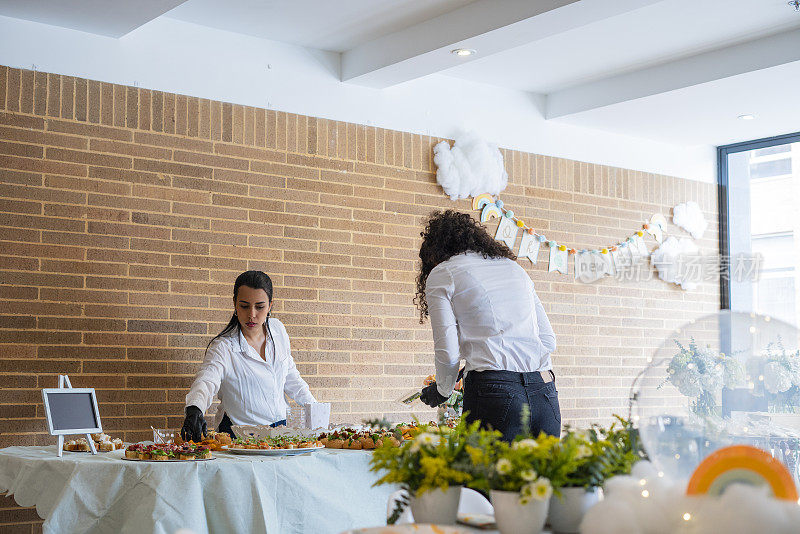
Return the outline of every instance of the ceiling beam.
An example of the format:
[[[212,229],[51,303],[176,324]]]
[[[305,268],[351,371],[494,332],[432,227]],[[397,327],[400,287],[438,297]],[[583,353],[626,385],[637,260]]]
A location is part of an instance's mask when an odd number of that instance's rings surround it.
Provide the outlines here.
[[[478,0],[460,8],[394,33],[388,34],[342,53],[342,81],[377,88],[384,88],[441,71],[467,61],[487,56],[651,4],[662,0]],[[449,52],[456,48],[469,48],[477,50],[477,55],[466,58],[457,58]]]
[[[547,96],[546,118],[550,119],[567,116],[611,105],[668,92],[789,63],[800,61],[800,29],[784,32],[642,69],[557,91]],[[787,95],[793,89],[786,87]]]
[[[119,38],[185,2],[186,0],[77,0],[0,0],[0,15],[61,27],[114,38]]]

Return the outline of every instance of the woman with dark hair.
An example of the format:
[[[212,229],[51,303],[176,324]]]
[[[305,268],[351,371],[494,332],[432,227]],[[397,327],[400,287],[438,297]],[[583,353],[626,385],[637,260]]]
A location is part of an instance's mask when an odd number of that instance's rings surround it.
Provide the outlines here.
[[[438,406],[450,396],[456,383],[461,359],[466,361],[463,406],[468,422],[480,419],[482,426],[500,431],[507,441],[522,433],[560,435],[561,416],[550,355],[556,348],[554,333],[529,276],[516,262],[516,257],[506,245],[494,239],[468,214],[448,210],[432,214],[421,234],[423,240],[420,250],[421,268],[417,280],[416,303],[420,311],[420,323],[430,316],[434,339],[436,381],[423,390],[421,400],[430,406]],[[525,406],[530,416],[523,422]]]
[[[307,385],[298,372],[291,354],[289,338],[285,328],[279,320],[270,317],[273,300],[273,286],[270,277],[261,271],[248,271],[239,275],[235,281],[233,298],[234,312],[227,325],[208,345],[203,363],[186,397],[186,416],[181,432],[182,439],[200,441],[207,431],[203,415],[210,405],[215,395],[219,397],[224,414],[218,430],[234,437],[231,424],[264,425],[278,426],[285,424],[287,406],[284,393],[301,405],[316,402]]]

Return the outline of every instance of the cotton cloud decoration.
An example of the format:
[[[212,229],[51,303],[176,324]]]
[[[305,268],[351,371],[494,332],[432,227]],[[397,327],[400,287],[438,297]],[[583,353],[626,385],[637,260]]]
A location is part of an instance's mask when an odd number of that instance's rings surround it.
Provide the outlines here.
[[[708,226],[708,224],[698,204],[693,201],[689,201],[678,205],[673,208],[673,220],[674,224],[690,233],[695,240],[701,238]]]
[[[447,141],[440,142],[434,148],[434,161],[437,166],[437,181],[452,200],[468,198],[484,193],[497,195],[507,187],[508,176],[503,163],[503,158],[497,146],[486,142],[473,132],[466,132],[456,136],[452,149]]]
[[[773,534],[783,534],[796,533],[800,524],[800,507],[796,502],[779,500],[768,495],[766,488],[733,483],[720,497],[706,496],[686,496],[684,484],[679,484],[658,476],[651,463],[643,461],[636,464],[631,476],[619,476],[609,479],[604,487],[605,499],[589,509],[581,525],[581,534],[670,534],[678,533],[705,534],[750,534],[759,532]]]
[[[651,253],[651,262],[658,272],[659,278],[667,282],[678,284],[685,290],[691,290],[697,287],[697,280],[692,278],[703,274],[686,268],[691,256],[697,256],[699,250],[692,240],[685,238],[677,238],[670,236],[660,246]]]

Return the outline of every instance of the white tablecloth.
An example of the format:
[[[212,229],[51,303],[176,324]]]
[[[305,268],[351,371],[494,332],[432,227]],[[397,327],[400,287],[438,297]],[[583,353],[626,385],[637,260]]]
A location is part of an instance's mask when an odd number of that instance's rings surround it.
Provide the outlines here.
[[[0,450],[0,491],[8,491],[21,506],[36,506],[38,514],[45,519],[44,533],[143,533],[173,534],[182,527],[198,533],[338,533],[348,529],[385,524],[387,498],[395,488],[389,486],[370,487],[377,477],[367,469],[371,452],[326,449],[309,454],[291,457],[240,456],[215,452],[217,460],[196,462],[138,462],[122,460],[123,451],[97,454],[64,452],[62,459],[56,456],[56,447],[11,447]]]

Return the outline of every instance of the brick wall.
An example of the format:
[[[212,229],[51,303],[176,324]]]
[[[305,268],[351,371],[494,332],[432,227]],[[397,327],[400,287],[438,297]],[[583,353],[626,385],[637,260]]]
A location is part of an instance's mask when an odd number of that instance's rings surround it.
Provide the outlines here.
[[[96,387],[105,431],[129,441],[149,438],[149,427],[178,427],[182,421],[183,399],[208,341],[230,317],[232,282],[243,269],[263,269],[275,280],[275,314],[288,326],[298,367],[319,400],[332,402],[336,421],[355,421],[377,415],[409,419],[395,400],[433,371],[429,324],[420,325],[412,301],[420,229],[423,218],[435,208],[471,209],[466,201],[451,202],[436,184],[431,150],[436,138],[57,75],[0,67],[0,446],[53,444],[45,429],[39,388],[55,386],[58,373],[69,373],[74,386]],[[689,294],[658,280],[626,282],[609,279],[588,286],[568,276],[547,273],[545,249],[534,267],[524,260],[553,323],[560,345],[554,357],[565,423],[603,419],[625,407],[630,382],[664,334],[686,320],[718,309],[716,279]],[[606,245],[625,238],[656,211],[669,217],[671,206],[689,199],[698,201],[712,224],[700,246],[705,253],[716,252],[716,188],[709,184],[519,152],[503,150],[511,184],[502,196],[508,206],[550,237],[580,248]],[[16,508],[8,497],[0,505],[0,524],[18,523],[19,531],[38,530],[35,511]]]

